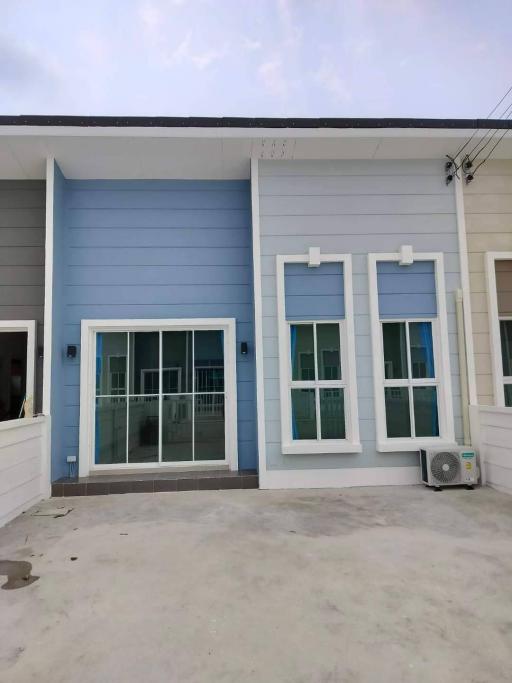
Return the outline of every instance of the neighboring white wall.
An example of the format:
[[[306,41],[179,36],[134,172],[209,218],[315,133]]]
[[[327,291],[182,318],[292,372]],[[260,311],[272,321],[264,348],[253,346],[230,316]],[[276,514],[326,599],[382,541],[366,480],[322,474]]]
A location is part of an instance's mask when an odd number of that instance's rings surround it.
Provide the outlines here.
[[[475,446],[479,451],[485,472],[486,483],[502,491],[512,494],[512,408],[508,408],[489,406],[471,407],[471,418],[476,425],[476,433]]]
[[[0,527],[45,497],[49,497],[49,478],[47,468],[47,417],[37,417],[7,421],[0,424]]]
[[[489,331],[488,303],[485,270],[485,252],[512,251],[512,160],[491,160],[482,166],[472,183],[464,188],[464,197],[468,250],[476,376],[478,399],[479,405],[494,405],[494,398]]]

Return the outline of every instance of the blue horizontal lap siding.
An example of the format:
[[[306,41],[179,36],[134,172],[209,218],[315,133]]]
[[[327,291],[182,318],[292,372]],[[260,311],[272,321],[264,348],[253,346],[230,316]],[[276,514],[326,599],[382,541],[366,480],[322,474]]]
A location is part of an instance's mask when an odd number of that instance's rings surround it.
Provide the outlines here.
[[[287,320],[308,320],[337,319],[344,318],[344,288],[342,263],[323,263],[319,266],[310,268],[306,263],[287,263],[284,270],[285,274],[285,311]]]
[[[189,318],[235,318],[237,322],[237,373],[239,456],[239,468],[257,468],[255,413],[254,328],[253,317],[250,205],[250,187],[248,181],[66,181],[64,257],[59,266],[64,288],[60,332],[63,349],[68,344],[80,344],[80,324],[83,319]],[[78,451],[79,359],[67,361],[61,353],[63,380],[56,406],[63,428],[52,448],[59,461],[54,468],[53,477],[62,475],[67,455],[76,455]],[[239,352],[239,341],[249,342],[249,354],[243,357]]]
[[[407,266],[402,266],[396,262],[382,262],[377,263],[378,296],[379,302],[379,314],[381,319],[425,317],[437,317],[437,307],[434,262],[430,261],[417,261]]]

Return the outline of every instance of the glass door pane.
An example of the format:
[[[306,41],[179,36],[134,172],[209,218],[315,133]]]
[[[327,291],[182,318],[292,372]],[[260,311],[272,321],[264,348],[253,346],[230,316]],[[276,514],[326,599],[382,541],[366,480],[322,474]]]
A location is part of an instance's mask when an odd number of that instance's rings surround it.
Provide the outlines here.
[[[195,394],[195,401],[194,428],[194,460],[225,460],[225,428],[224,395],[220,394]]]
[[[125,397],[102,397],[96,399],[95,434],[95,464],[117,464],[126,462],[126,448],[127,406]]]
[[[162,415],[162,462],[193,461],[193,445],[192,441],[193,429],[193,397],[189,395],[182,395],[176,394],[163,396]]]
[[[0,332],[0,421],[17,419],[23,416],[23,407],[26,390],[27,346],[28,332]]]

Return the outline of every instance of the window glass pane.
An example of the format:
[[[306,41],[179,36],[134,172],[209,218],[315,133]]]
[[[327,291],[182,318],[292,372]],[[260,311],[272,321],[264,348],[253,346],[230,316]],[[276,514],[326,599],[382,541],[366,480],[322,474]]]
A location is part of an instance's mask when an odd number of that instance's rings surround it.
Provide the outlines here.
[[[411,322],[409,325],[409,337],[411,357],[412,375],[413,378],[431,378],[435,377],[434,364],[434,358],[432,334],[432,324],[429,322]]]
[[[505,406],[508,407],[512,407],[512,384],[506,384],[505,386],[504,384],[505,402]]]
[[[129,334],[130,354],[130,385],[129,394],[154,394],[159,392],[159,332],[135,332]]]
[[[0,421],[17,419],[23,416],[23,403],[25,399],[26,387],[27,347],[28,336],[27,332],[0,332]]]
[[[127,332],[109,332],[107,333],[97,333],[96,338],[96,395],[126,395],[127,391],[126,383],[127,343]]]
[[[114,464],[126,462],[126,443],[127,407],[125,398],[108,397],[110,398],[96,398],[95,429],[95,464]]]
[[[415,433],[415,437],[435,437],[439,436],[438,408],[437,405],[437,392],[436,387],[414,387],[413,390]]]
[[[340,347],[340,329],[338,324],[329,324],[317,324],[316,328],[317,338],[317,363],[319,380],[341,380]]]
[[[194,430],[195,444],[195,460],[223,460],[225,457],[225,426],[224,395],[220,394],[196,394],[195,399]]]
[[[193,392],[192,385],[192,331],[168,331],[162,333],[163,389],[163,393],[189,393]]]
[[[407,387],[385,387],[385,394],[387,438],[411,437],[411,431],[409,405],[409,392]]]
[[[173,395],[171,396],[164,396],[162,408],[162,461],[166,462],[189,461],[193,461],[192,444],[192,420],[193,400],[193,396]]]
[[[159,422],[159,402],[158,397],[144,397],[140,396],[129,399],[129,409],[128,413],[129,427],[128,454],[128,462],[133,463],[156,462],[158,460]]]
[[[292,370],[292,381],[315,381],[314,345],[313,330],[313,325],[290,325],[291,354]]]
[[[195,387],[196,392],[224,392],[224,363],[223,330],[213,330],[211,331],[195,331],[194,336]]]
[[[292,415],[292,435],[294,440],[317,439],[315,393],[315,389],[291,389]]]
[[[407,361],[406,334],[406,328],[405,323],[385,323],[382,325],[383,335],[384,359],[385,379],[404,379],[408,378]]]
[[[502,320],[500,323],[502,353],[503,371],[504,376],[512,376],[512,320]]]
[[[327,388],[325,389],[320,389],[320,412],[321,434],[321,439],[345,439],[344,395],[343,389],[339,388]]]

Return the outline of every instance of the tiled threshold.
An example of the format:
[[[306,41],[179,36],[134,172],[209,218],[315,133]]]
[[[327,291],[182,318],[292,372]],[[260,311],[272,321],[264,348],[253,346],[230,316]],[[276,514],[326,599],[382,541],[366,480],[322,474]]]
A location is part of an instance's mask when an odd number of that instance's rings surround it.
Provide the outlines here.
[[[251,489],[258,488],[258,475],[254,470],[236,471],[188,471],[158,473],[106,475],[92,476],[76,479],[62,478],[52,483],[52,497],[75,496],[104,495],[108,494],[162,492],[204,490],[239,489]]]

